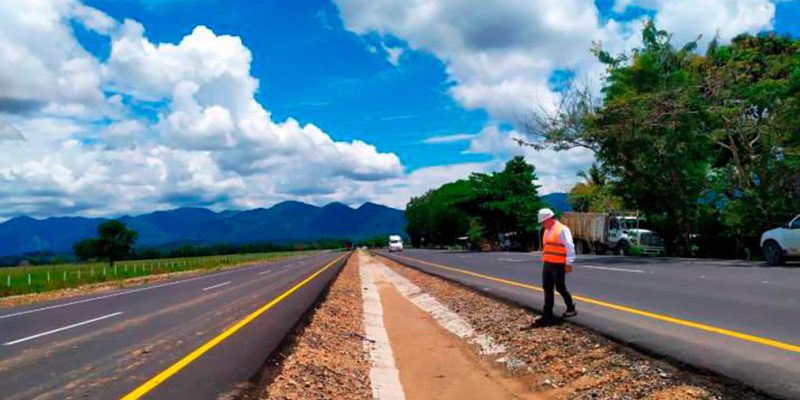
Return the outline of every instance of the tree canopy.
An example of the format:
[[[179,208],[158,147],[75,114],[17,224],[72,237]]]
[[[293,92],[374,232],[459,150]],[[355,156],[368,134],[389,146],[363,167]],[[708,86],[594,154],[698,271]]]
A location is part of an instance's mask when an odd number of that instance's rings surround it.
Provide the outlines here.
[[[486,238],[496,242],[501,234],[515,233],[522,241],[528,241],[533,238],[538,230],[536,218],[538,210],[546,206],[538,196],[538,186],[533,182],[537,179],[534,166],[527,163],[522,156],[517,156],[507,162],[503,170],[489,174],[481,173],[473,173],[469,178],[449,183],[418,197],[412,198],[406,209],[406,216],[408,221],[407,232],[415,246],[453,245],[460,237],[468,236],[474,243]]]
[[[88,260],[94,258],[107,261],[113,266],[114,262],[123,259],[132,254],[134,244],[138,237],[138,232],[128,229],[123,222],[116,220],[113,220],[104,222],[98,226],[97,233],[98,237],[79,241],[73,245],[73,250],[76,256],[82,260]]]
[[[531,146],[560,148],[585,147],[594,150],[597,160],[626,207],[643,210],[652,221],[658,222],[675,253],[691,254],[691,238],[712,219],[718,219],[716,226],[727,234],[747,237],[750,242],[764,230],[785,221],[787,214],[800,210],[800,47],[800,41],[773,35],[739,35],[727,46],[712,40],[705,54],[698,53],[696,40],[676,48],[669,33],[658,29],[651,20],[642,28],[642,46],[626,54],[612,55],[596,44],[594,53],[607,69],[601,90],[602,102],[587,87],[568,85],[555,112],[534,114],[526,126]]]

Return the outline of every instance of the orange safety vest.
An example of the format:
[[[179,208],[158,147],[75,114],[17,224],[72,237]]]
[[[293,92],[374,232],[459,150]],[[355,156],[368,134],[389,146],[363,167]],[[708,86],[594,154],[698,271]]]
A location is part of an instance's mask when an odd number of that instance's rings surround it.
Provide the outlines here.
[[[560,237],[561,232],[564,226],[560,222],[556,221],[552,228],[549,231],[550,235],[548,237],[548,232],[545,232],[543,238],[543,261],[547,263],[566,265],[567,261],[567,250],[565,244],[562,243]]]

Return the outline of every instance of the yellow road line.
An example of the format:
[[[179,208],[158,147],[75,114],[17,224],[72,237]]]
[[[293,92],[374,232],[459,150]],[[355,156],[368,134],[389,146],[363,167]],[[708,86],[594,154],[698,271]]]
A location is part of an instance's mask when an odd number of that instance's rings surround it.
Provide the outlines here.
[[[740,339],[793,352],[800,353],[800,346],[781,342],[774,340],[707,325],[684,320],[672,317],[605,302],[581,296],[573,295],[573,299],[600,306],[630,313],[701,330],[715,333]],[[481,274],[461,269],[446,266],[404,256],[397,255],[397,257],[439,268],[485,279],[518,287],[539,291],[543,291],[542,288],[513,281]]]
[[[208,351],[254,320],[259,316],[283,300],[302,287],[343,258],[346,254],[339,257],[322,268],[301,282],[251,314],[192,352],[176,363],[149,380],[122,398],[121,400],[134,400],[139,399]]]

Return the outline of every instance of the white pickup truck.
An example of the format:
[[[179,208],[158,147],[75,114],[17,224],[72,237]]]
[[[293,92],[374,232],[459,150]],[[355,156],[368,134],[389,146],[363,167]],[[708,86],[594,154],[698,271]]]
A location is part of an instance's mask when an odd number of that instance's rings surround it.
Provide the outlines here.
[[[782,227],[770,230],[763,233],[760,241],[763,255],[768,264],[773,266],[782,265],[787,259],[794,258],[800,258],[800,215],[797,215],[794,219]]]

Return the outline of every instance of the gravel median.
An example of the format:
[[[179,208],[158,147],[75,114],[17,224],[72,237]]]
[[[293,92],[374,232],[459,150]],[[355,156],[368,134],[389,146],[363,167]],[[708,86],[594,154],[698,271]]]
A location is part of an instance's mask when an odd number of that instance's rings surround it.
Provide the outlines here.
[[[714,399],[749,400],[769,398],[735,382],[682,367],[640,353],[610,340],[588,329],[570,324],[562,324],[544,328],[522,329],[532,323],[535,317],[530,311],[513,304],[496,299],[463,286],[432,276],[381,257],[382,262],[434,297],[469,322],[478,334],[485,335],[506,348],[505,354],[492,356],[497,362],[505,364],[509,372],[531,383],[531,388],[549,399],[610,399],[687,400]]]

